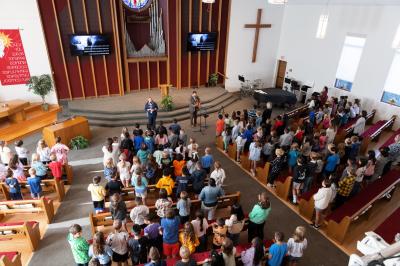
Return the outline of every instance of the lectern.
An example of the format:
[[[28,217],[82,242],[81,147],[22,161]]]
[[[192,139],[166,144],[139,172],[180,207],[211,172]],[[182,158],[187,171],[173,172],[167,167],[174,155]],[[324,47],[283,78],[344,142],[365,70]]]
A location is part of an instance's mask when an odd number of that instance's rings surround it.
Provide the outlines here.
[[[159,84],[159,86],[161,93],[161,97],[164,98],[164,97],[169,95],[169,88],[173,86],[170,84]]]

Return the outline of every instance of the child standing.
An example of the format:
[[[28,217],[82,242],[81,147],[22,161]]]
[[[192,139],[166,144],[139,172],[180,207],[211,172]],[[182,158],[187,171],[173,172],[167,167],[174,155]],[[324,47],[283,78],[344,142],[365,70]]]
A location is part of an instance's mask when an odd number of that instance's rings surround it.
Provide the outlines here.
[[[161,187],[159,194],[159,198],[155,203],[156,210],[157,214],[160,218],[164,218],[166,215],[167,209],[168,209],[172,206],[173,202],[172,201],[168,196],[166,189],[162,188]]]
[[[173,162],[174,172],[174,176],[177,177],[181,176],[182,174],[182,170],[186,163],[186,161],[184,159],[182,154],[178,154],[177,153],[176,158]]]
[[[240,133],[235,140],[236,145],[237,149],[236,161],[240,163],[240,156],[243,151],[244,151],[244,147],[247,140],[246,139],[243,133],[244,133],[244,129],[242,127],[240,130]]]
[[[146,236],[142,237],[141,234],[142,227],[136,224],[135,223],[132,228],[133,236],[133,238],[128,239],[128,245],[130,252],[130,256],[132,263],[132,265],[136,265],[147,262],[147,251],[149,246],[149,242]]]
[[[284,161],[283,154],[284,156],[284,151],[281,149],[276,149],[275,151],[276,157],[275,159],[271,161],[270,171],[268,177],[268,182],[267,186],[270,187],[275,187],[274,182],[283,168]]]
[[[136,156],[134,156],[132,160],[132,165],[130,171],[131,175],[132,173],[132,177],[133,179],[136,169],[137,169],[141,167],[140,161],[138,157]]]
[[[18,179],[13,176],[13,172],[9,169],[7,171],[5,182],[9,189],[10,196],[12,200],[20,200],[24,199],[22,197],[20,185],[18,181]]]
[[[216,137],[221,136],[222,131],[223,132],[225,124],[223,117],[223,116],[224,115],[220,114],[219,113],[218,118],[216,122]]]
[[[40,178],[36,176],[36,171],[34,168],[30,168],[28,172],[29,172],[30,177],[27,178],[27,184],[30,186],[31,196],[34,199],[40,199],[42,193],[41,180]]]
[[[190,210],[191,202],[187,192],[186,191],[182,191],[181,193],[180,191],[180,198],[176,206],[179,212],[179,213],[181,224],[185,224],[189,219],[190,215]]]
[[[282,263],[283,259],[287,253],[288,249],[287,248],[287,244],[283,242],[284,238],[284,234],[281,232],[275,232],[274,236],[275,242],[269,249],[268,260],[268,265],[271,266],[280,266]]]
[[[244,251],[242,251],[241,256],[242,261],[244,266],[261,266],[265,251],[264,248],[262,240],[258,237],[256,237],[252,239],[251,244],[251,248],[248,249]]]
[[[121,194],[116,193],[111,196],[110,201],[110,207],[109,207],[113,221],[118,220],[122,223],[122,225],[125,231],[127,231],[126,224],[126,220],[127,208],[125,203],[120,195]]]
[[[120,180],[118,178],[116,174],[115,174],[110,181],[106,184],[105,188],[108,193],[109,197],[113,196],[115,193],[119,193],[119,195],[122,191],[122,190],[124,187]]]
[[[128,254],[129,256],[128,248],[128,244],[129,234],[125,231],[122,230],[122,222],[119,220],[114,220],[113,224],[114,232],[110,233],[107,238],[106,243],[106,244],[110,246],[113,252],[112,256],[113,262],[116,262],[118,266],[122,266],[122,262],[125,266],[128,266]]]
[[[198,150],[199,146],[194,138],[190,138],[189,140],[190,144],[187,146],[188,152],[188,156],[189,158],[193,158],[194,156],[198,155]]]
[[[228,228],[225,224],[225,222],[223,218],[218,218],[216,222],[212,225],[213,233],[213,249],[218,249],[222,246],[223,242],[227,236],[227,232]]]
[[[49,147],[47,145],[45,141],[45,140],[41,139],[43,140],[39,140],[36,151],[39,156],[40,156],[40,160],[43,164],[47,164],[51,161],[50,159],[51,151]]]
[[[145,143],[142,143],[140,148],[137,153],[137,157],[138,157],[141,164],[141,165],[145,165],[147,161],[147,158],[150,153],[148,149],[148,148]]]
[[[319,189],[317,193],[313,195],[316,216],[315,214],[315,221],[312,225],[314,228],[318,230],[322,221],[322,214],[327,208],[330,202],[333,197],[333,191],[331,187],[331,180],[327,177],[322,183],[322,187]]]
[[[220,161],[216,161],[214,164],[214,169],[210,176],[210,178],[215,180],[216,185],[220,187],[223,185],[225,178],[226,180],[226,175],[224,169],[222,169],[222,166]]]
[[[41,180],[46,178],[47,176],[47,167],[42,163],[44,162],[40,161],[40,157],[37,153],[33,153],[32,156],[32,160],[31,167],[35,169],[36,171],[36,176],[40,178]]]
[[[143,204],[142,198],[141,198],[137,196],[135,198],[135,202],[136,206],[132,209],[130,213],[130,217],[134,224],[138,225],[142,228],[144,228],[146,225],[144,220],[146,215],[150,214],[149,213],[149,208]]]
[[[182,247],[187,247],[191,255],[192,254],[195,252],[196,247],[200,244],[198,239],[195,233],[193,225],[189,222],[185,222],[183,227],[183,231],[179,234],[179,242],[181,243]]]
[[[20,181],[25,181],[26,179],[24,172],[24,167],[20,161],[19,160],[18,155],[14,154],[10,160],[8,164],[8,168],[13,172],[13,176],[19,180]]]
[[[355,170],[352,168],[348,168],[347,171],[347,175],[344,176],[338,183],[338,190],[336,195],[335,204],[335,208],[337,208],[344,204],[347,200],[348,199],[353,188],[353,186],[355,182]]]
[[[111,248],[107,245],[105,244],[104,233],[100,231],[101,232],[96,232],[93,237],[93,243],[89,248],[88,255],[93,258],[91,259],[96,259],[98,260],[100,265],[105,266],[111,266],[112,261],[111,260],[112,256],[112,252]]]
[[[289,170],[291,173],[293,169],[296,165],[298,156],[300,155],[299,147],[298,143],[293,143],[289,152],[288,153],[288,160]]]
[[[141,169],[140,168],[136,170],[136,177],[132,179],[132,185],[135,189],[135,197],[140,197],[142,200],[144,205],[145,203],[146,205],[147,191],[148,183],[146,178],[143,175],[143,173]]]
[[[146,236],[149,240],[149,246],[154,247],[156,247],[161,250],[162,246],[162,239],[160,238],[159,231],[160,224],[157,222],[155,222],[155,215],[152,213],[150,213],[146,215],[144,219],[146,226],[144,229],[144,236]]]
[[[196,219],[192,220],[191,222],[194,228],[194,229],[196,236],[199,240],[199,245],[196,250],[197,252],[201,252],[206,250],[207,248],[207,237],[206,232],[208,227],[208,223],[203,214],[202,210],[197,210],[195,216],[196,214]]]
[[[210,170],[212,165],[213,165],[214,161],[213,156],[211,154],[211,148],[207,147],[205,150],[205,155],[201,158],[201,162],[203,169],[207,172],[205,173],[210,174]]]
[[[108,158],[104,167],[104,176],[107,181],[110,181],[112,177],[117,171],[116,167],[114,163],[113,158]]]
[[[297,265],[303,255],[304,251],[307,247],[308,243],[306,238],[305,237],[305,227],[301,226],[296,227],[296,228],[292,238],[289,238],[287,245],[289,260],[289,266],[292,266]]]
[[[254,142],[252,142],[249,147],[249,159],[251,162],[251,172],[254,177],[256,175],[256,171],[257,163],[260,159],[261,153],[261,146],[258,140]]]
[[[160,233],[163,237],[163,252],[167,259],[173,257],[171,258],[176,258],[177,255],[179,251],[179,244],[178,240],[179,226],[180,222],[178,217],[175,216],[175,214],[174,210],[169,208],[166,212],[166,217],[161,219],[161,222]]]
[[[156,188],[162,189],[162,188],[166,190],[168,196],[171,196],[175,185],[175,183],[171,176],[170,172],[171,172],[170,168],[167,168],[163,170],[163,174],[162,178],[160,178],[156,185]]]
[[[181,192],[186,191],[187,191],[187,187],[190,179],[190,174],[188,169],[187,169],[185,165],[182,170],[182,175],[176,177],[177,188],[176,191],[176,197],[179,198]]]
[[[244,214],[241,205],[238,203],[236,203],[231,206],[231,215],[229,219],[225,220],[225,224],[228,228],[228,237],[233,241],[233,245],[237,245],[239,244],[239,240],[240,234],[243,229],[244,225]]]
[[[50,157],[51,162],[48,165],[48,167],[51,171],[53,177],[57,180],[61,180],[62,176],[62,163],[59,161],[57,161],[57,158],[55,154],[51,154]]]
[[[303,157],[298,157],[297,160],[297,164],[294,169],[292,189],[293,199],[293,204],[297,205],[297,199],[299,196],[305,180],[308,175],[307,166]]]
[[[15,143],[15,149],[16,153],[18,156],[20,161],[24,166],[28,165],[28,157],[29,151],[24,147],[23,146],[23,142],[24,141],[20,140]]]
[[[68,156],[69,149],[67,146],[61,143],[61,137],[56,137],[56,143],[51,149],[51,153],[53,153],[56,155],[57,161],[61,162],[62,165],[67,165],[68,163],[67,154]]]
[[[82,236],[82,228],[81,226],[77,224],[73,224],[69,229],[69,233],[67,237],[67,239],[70,245],[74,259],[76,264],[82,266],[87,266],[89,262],[90,259],[88,255],[89,247],[89,245],[87,241]]]
[[[231,131],[230,129],[226,124],[224,130],[221,134],[223,142],[223,147],[225,152],[228,152],[229,142],[230,144],[231,138]]]
[[[92,184],[89,184],[87,191],[91,192],[91,196],[95,212],[97,213],[103,211],[104,209],[104,200],[106,195],[106,191],[104,187],[100,185],[101,177],[99,176],[95,176],[94,178],[93,176]]]
[[[117,165],[117,170],[119,173],[120,179],[124,186],[125,187],[129,187],[130,179],[130,168],[131,164],[127,161],[126,160],[126,156],[123,152],[118,159],[120,160]]]

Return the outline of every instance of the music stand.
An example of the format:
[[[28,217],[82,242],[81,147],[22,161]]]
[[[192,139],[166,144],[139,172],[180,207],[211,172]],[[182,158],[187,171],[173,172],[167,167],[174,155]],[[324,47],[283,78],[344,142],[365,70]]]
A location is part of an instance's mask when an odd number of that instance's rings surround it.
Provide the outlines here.
[[[202,118],[201,109],[199,109],[197,116],[199,119],[199,128],[197,130],[193,130],[193,132],[200,132],[203,136],[204,134],[204,133],[202,129],[203,127],[205,128],[207,127],[202,126]]]

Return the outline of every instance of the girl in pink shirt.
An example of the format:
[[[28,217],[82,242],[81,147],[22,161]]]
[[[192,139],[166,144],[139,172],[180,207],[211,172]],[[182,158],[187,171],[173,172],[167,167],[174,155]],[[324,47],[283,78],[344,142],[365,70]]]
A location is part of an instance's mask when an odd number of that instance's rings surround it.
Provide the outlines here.
[[[53,153],[56,155],[57,159],[57,161],[61,162],[63,165],[67,165],[68,164],[68,160],[67,155],[69,151],[69,148],[65,145],[61,143],[61,137],[57,137],[56,139],[56,143],[51,149],[51,153]]]

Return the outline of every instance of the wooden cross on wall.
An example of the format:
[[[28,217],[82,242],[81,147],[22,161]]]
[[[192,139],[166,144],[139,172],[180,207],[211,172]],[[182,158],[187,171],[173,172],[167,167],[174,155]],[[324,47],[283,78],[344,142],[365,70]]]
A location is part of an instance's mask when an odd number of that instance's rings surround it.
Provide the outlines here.
[[[245,24],[245,28],[252,28],[256,29],[255,34],[254,42],[253,47],[252,63],[256,62],[257,51],[258,47],[258,42],[260,29],[266,28],[270,28],[273,26],[270,24],[261,24],[262,9],[258,9],[257,17],[257,21],[256,24]]]

